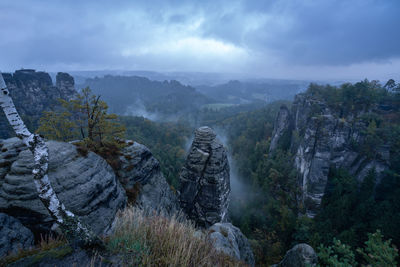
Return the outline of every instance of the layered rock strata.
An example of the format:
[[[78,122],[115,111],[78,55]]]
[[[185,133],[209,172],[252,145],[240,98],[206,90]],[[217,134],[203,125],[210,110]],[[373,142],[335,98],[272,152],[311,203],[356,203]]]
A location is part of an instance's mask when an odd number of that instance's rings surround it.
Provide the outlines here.
[[[117,211],[125,207],[126,203],[126,195],[112,169],[103,158],[90,151],[86,156],[79,155],[75,146],[71,144],[53,141],[46,142],[49,149],[49,165],[48,176],[54,189],[60,200],[67,208],[80,217],[82,221],[89,225],[95,233],[102,234],[110,228]],[[56,226],[46,209],[38,198],[32,175],[33,159],[32,153],[16,138],[0,140],[0,195],[0,211],[13,216],[20,220],[22,224],[31,229],[36,235],[48,231]]]
[[[195,131],[195,136],[184,166],[181,171],[180,176],[180,203],[183,210],[189,218],[195,221],[199,226],[208,227],[218,222],[225,222],[227,218],[230,188],[230,179],[228,159],[226,151],[222,144],[216,137],[216,135],[212,129],[208,127],[201,127]]]

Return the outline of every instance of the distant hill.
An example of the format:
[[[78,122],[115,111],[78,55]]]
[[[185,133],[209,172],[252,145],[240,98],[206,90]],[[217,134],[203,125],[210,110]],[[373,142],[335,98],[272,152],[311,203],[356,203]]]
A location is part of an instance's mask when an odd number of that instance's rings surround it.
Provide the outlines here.
[[[123,115],[128,115],[143,116],[152,120],[159,120],[196,119],[206,109],[225,109],[232,106],[234,110],[239,110],[237,105],[253,105],[258,107],[277,100],[292,100],[294,95],[302,91],[307,87],[308,83],[304,81],[276,80],[230,81],[219,85],[200,85],[193,87],[185,85],[175,80],[167,81],[159,81],[137,76],[106,75],[101,77],[88,78],[82,84],[78,85],[78,88],[89,86],[95,94],[100,95],[109,105],[111,112]]]
[[[172,116],[177,117],[192,113],[200,109],[203,105],[207,104],[216,103],[214,100],[198,92],[192,87],[183,85],[177,81],[152,81],[144,77],[132,76],[117,76],[107,75],[101,78],[91,78],[86,80],[80,87],[84,87],[89,86],[96,95],[101,95],[102,99],[108,103],[110,111],[122,115],[135,115],[144,116],[155,120],[154,116],[170,117]]]
[[[308,86],[308,82],[304,81],[277,80],[255,81],[240,81],[234,80],[223,84],[212,86],[205,85],[203,86],[196,86],[196,89],[201,93],[222,103],[239,104],[246,104],[258,101],[263,101],[267,103],[278,100],[292,100],[295,95],[303,90]]]

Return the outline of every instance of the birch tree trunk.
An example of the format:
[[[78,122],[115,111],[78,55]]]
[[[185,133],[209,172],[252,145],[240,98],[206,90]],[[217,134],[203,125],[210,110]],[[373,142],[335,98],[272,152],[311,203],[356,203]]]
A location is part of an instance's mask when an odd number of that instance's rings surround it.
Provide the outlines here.
[[[32,171],[34,177],[34,181],[39,198],[50,214],[57,222],[61,227],[66,237],[70,241],[77,242],[85,246],[102,246],[102,241],[71,212],[66,209],[64,205],[60,202],[51,185],[47,174],[48,168],[48,148],[42,137],[36,134],[32,134],[27,128],[18,113],[15,107],[2,75],[0,71],[0,105],[17,136],[32,151],[34,158],[34,167]]]

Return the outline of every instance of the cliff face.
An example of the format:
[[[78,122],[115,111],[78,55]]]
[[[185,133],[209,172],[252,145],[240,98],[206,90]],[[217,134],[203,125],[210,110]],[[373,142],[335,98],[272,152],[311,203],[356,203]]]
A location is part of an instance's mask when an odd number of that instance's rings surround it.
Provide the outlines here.
[[[364,143],[367,126],[360,118],[372,110],[362,110],[346,115],[341,114],[340,110],[334,110],[326,102],[316,98],[309,94],[305,93],[296,96],[289,115],[284,108],[279,112],[271,142],[271,151],[275,150],[281,141],[285,131],[291,133],[290,149],[295,155],[294,167],[299,171],[299,184],[302,190],[306,212],[309,217],[315,216],[324,194],[330,167],[342,168],[347,170],[361,182],[371,169],[375,171],[379,182],[382,172],[388,168],[390,154],[388,145],[376,148],[378,152],[376,157],[370,158],[358,151],[357,146]]]
[[[52,105],[57,104],[57,99],[69,99],[76,94],[73,77],[66,73],[59,72],[56,77],[56,86],[53,85],[50,75],[45,72],[37,72],[34,70],[25,69],[21,70],[18,70],[14,73],[4,73],[2,74],[18,112],[24,117],[29,116],[29,120],[25,121],[28,127],[36,124],[42,113],[42,112],[50,109]],[[0,138],[7,138],[13,135],[4,115],[1,111],[0,118]]]
[[[158,161],[147,147],[136,142],[131,141],[127,141],[127,145],[121,152],[120,160],[121,164],[120,169],[116,171],[117,177],[126,191],[128,196],[128,200],[133,201],[135,205],[149,212],[152,211],[166,215],[172,215],[179,212],[179,205],[177,197],[172,191],[161,171],[160,165]]]
[[[181,206],[185,213],[198,224],[202,226],[208,227],[217,222],[225,222],[227,218],[228,200],[230,189],[230,184],[229,167],[226,150],[218,140],[213,130],[208,127],[201,127],[195,131],[195,137],[189,152],[186,163],[181,172],[180,179],[181,186],[180,191],[180,200]]]
[[[291,127],[290,126],[291,121],[290,120],[290,112],[288,108],[284,105],[282,105],[279,112],[274,125],[274,132],[273,130],[270,146],[270,151],[271,151],[275,150],[278,146],[278,142],[282,140],[284,135],[287,134]]]

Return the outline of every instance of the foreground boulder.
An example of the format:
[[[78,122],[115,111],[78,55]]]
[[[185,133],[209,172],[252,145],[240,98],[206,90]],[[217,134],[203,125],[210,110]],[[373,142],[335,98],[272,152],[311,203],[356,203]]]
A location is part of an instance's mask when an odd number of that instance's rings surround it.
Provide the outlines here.
[[[48,175],[52,185],[61,202],[84,222],[88,224],[96,234],[102,234],[110,228],[117,211],[126,206],[126,196],[112,169],[103,158],[92,152],[82,155],[78,153],[74,145],[62,142],[48,141],[49,155],[49,166]],[[37,192],[34,184],[32,172],[33,162],[33,155],[17,138],[0,140],[0,196],[0,211],[16,217],[37,236],[41,233],[47,232],[56,225],[37,196]]]
[[[249,243],[247,239],[240,230],[240,229],[236,227],[229,223],[216,223],[208,229],[210,239],[213,243],[215,249],[228,255],[232,257],[240,260],[245,262],[251,266],[254,266],[255,262],[253,254]]]
[[[224,222],[227,220],[228,198],[230,191],[230,180],[229,167],[226,150],[221,143],[216,137],[216,135],[212,129],[208,127],[201,127],[195,131],[195,137],[192,144],[185,164],[180,175],[180,201],[183,211],[187,214],[189,218],[195,221],[199,226],[208,227],[218,222]]]
[[[277,264],[273,266],[286,267],[301,267],[316,266],[318,259],[317,255],[313,248],[307,244],[303,243],[302,243],[295,246],[287,252],[283,260],[278,264]]]
[[[27,249],[33,246],[34,238],[33,234],[30,230],[25,227],[16,219],[3,213],[0,213],[0,257],[4,257],[10,253],[14,253],[21,249]]]
[[[149,149],[145,146],[136,142],[128,141],[126,146],[122,151],[120,158],[121,165],[116,173],[120,181],[127,193],[128,197],[131,202],[147,211],[153,210],[165,214],[173,214],[178,212],[179,208],[178,199],[172,191],[161,171],[160,165],[157,159],[152,154]]]

